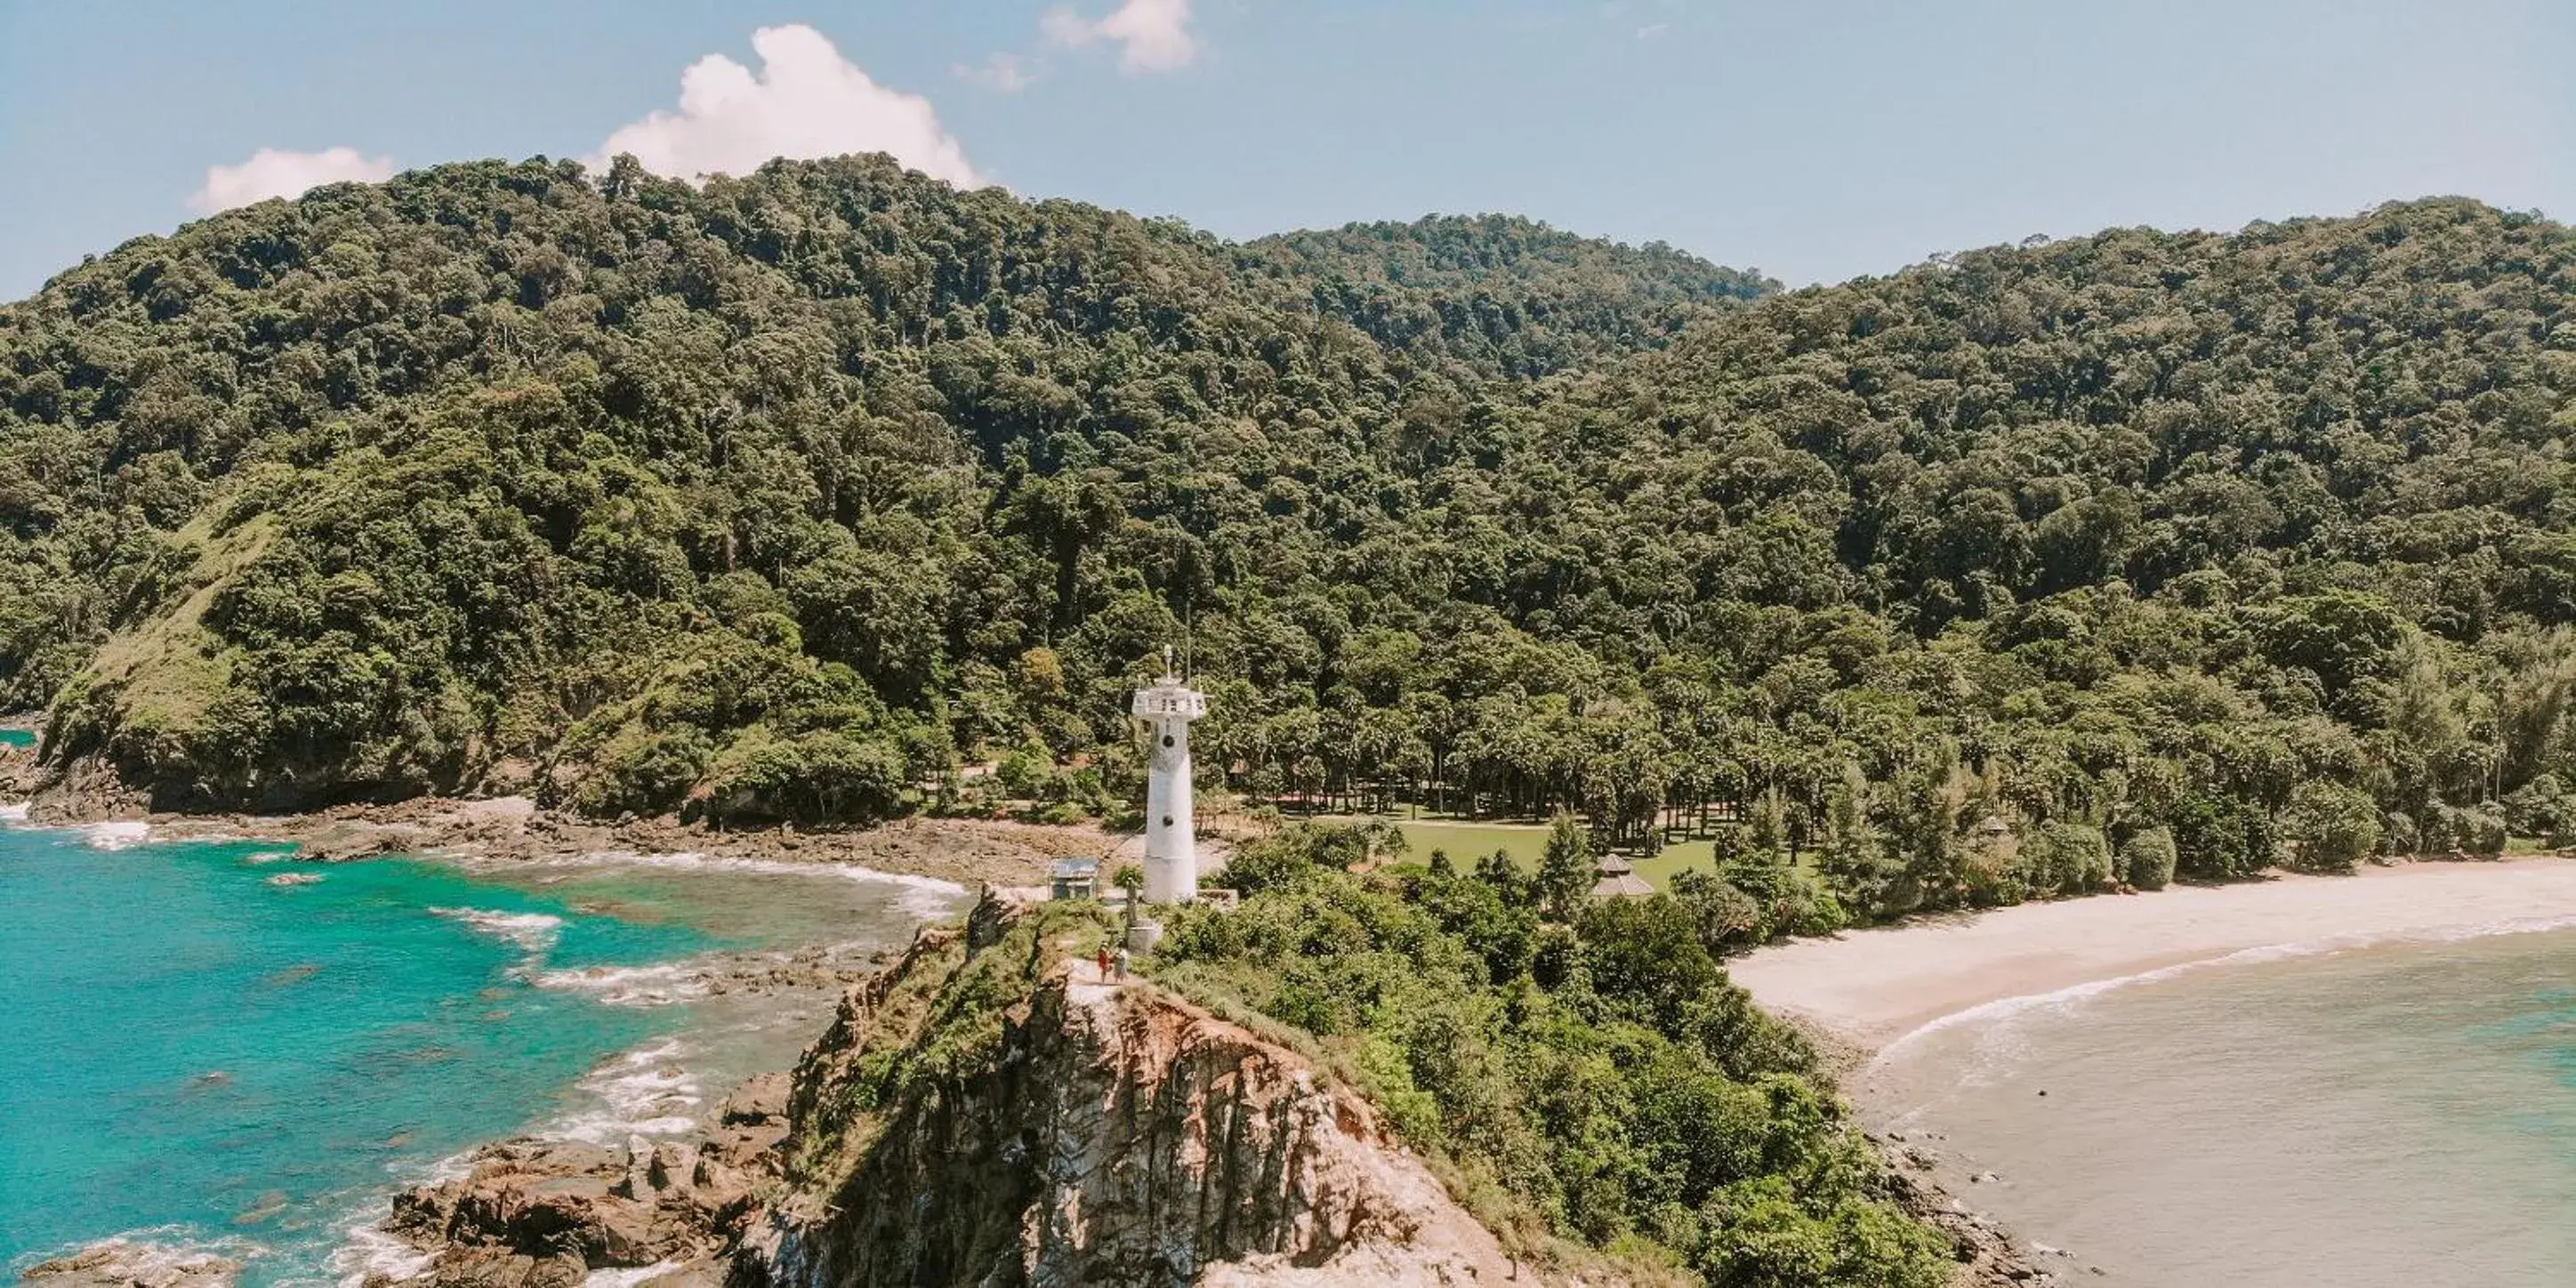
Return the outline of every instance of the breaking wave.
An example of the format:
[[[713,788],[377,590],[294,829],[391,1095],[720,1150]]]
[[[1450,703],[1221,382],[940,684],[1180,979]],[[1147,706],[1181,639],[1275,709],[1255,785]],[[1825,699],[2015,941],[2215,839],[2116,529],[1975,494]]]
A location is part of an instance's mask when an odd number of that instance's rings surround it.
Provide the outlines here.
[[[518,913],[469,908],[433,907],[428,910],[433,914],[461,922],[476,932],[514,944],[530,954],[541,954],[551,949],[560,936],[564,923],[561,917],[543,913]]]

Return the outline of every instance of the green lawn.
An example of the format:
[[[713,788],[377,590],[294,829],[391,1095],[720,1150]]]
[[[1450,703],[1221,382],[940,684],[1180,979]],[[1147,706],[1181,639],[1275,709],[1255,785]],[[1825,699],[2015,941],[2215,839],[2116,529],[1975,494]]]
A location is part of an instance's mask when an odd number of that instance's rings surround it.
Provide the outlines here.
[[[1714,865],[1713,842],[1706,840],[1672,842],[1652,857],[1634,861],[1638,875],[1659,890],[1668,889],[1671,878],[1680,871],[1693,868],[1709,871]]]
[[[1540,861],[1548,829],[1544,824],[1504,824],[1432,818],[1414,819],[1380,816],[1397,824],[1410,845],[1409,861],[1426,862],[1432,850],[1443,849],[1460,868],[1469,868],[1479,858],[1502,849],[1525,871],[1534,871]],[[1632,859],[1640,876],[1658,889],[1666,889],[1673,874],[1690,867],[1708,868],[1713,856],[1709,840],[1673,842],[1652,858]],[[1319,817],[1320,822],[1357,823],[1371,821],[1368,817],[1344,815]]]

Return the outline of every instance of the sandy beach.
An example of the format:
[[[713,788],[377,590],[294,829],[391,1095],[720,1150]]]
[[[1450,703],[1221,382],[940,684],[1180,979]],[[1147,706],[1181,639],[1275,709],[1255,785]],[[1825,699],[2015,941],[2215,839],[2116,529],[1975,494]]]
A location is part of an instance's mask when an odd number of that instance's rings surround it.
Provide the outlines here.
[[[1730,963],[1731,976],[1762,1004],[1872,1053],[1937,1021],[1980,1007],[2276,949],[2309,949],[2576,924],[2576,858],[2543,857],[2497,862],[2428,862],[2368,868],[2346,877],[2285,875],[2257,883],[2076,899],[1930,919],[1771,946]]]

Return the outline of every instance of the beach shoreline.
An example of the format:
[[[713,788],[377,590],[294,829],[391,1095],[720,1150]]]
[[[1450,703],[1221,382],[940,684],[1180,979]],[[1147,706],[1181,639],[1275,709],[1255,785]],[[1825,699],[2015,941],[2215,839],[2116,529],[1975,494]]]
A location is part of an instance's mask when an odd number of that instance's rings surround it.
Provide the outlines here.
[[[2209,886],[2179,886],[2150,894],[2094,896],[1922,919],[1764,947],[1729,963],[1730,976],[1760,1004],[1857,1052],[1864,1063],[1919,1032],[1988,1010],[2228,963],[2402,941],[2451,939],[2576,925],[2576,858],[2544,856],[2491,861],[2422,861],[2364,868],[2349,876],[2277,874],[2261,881]]]
[[[2545,856],[2496,861],[2431,860],[2365,868],[2350,876],[2279,874],[2254,882],[2080,898],[1934,917],[1769,946],[1729,962],[1730,974],[1763,1007],[1809,1036],[1854,1108],[1855,1120],[1886,1160],[1908,1208],[1955,1235],[1990,1238],[2049,1281],[2078,1281],[2103,1274],[2081,1250],[2052,1246],[1986,1215],[1978,1194],[1997,1179],[1945,1136],[1914,1121],[1907,1079],[1887,1076],[1915,1041],[1956,1025],[2003,1020],[2023,1008],[2054,1005],[2193,972],[2404,943],[2429,943],[2576,927],[2576,858]]]

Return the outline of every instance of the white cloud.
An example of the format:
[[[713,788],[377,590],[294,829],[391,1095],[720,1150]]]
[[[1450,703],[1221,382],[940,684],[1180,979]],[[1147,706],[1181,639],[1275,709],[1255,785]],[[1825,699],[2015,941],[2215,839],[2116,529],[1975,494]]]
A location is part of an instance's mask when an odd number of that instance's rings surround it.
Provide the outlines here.
[[[952,73],[958,77],[998,93],[1015,94],[1035,83],[1038,78],[1037,64],[1018,54],[1002,52],[991,55],[985,64],[979,67],[952,64]]]
[[[940,124],[928,99],[881,86],[810,26],[790,25],[757,29],[751,42],[762,63],[758,74],[722,54],[709,54],[683,71],[678,111],[657,111],[612,133],[589,163],[595,171],[617,153],[632,153],[652,172],[693,179],[715,174],[743,175],[774,158],[807,159],[861,152],[887,152],[907,166],[959,185],[980,186],[985,182],[967,161],[961,146]]]
[[[1126,0],[1117,10],[1097,21],[1086,19],[1069,7],[1060,7],[1046,13],[1041,28],[1052,42],[1073,47],[1086,47],[1106,40],[1122,45],[1121,69],[1131,74],[1170,71],[1191,63],[1199,50],[1198,40],[1188,30],[1192,0]]]
[[[351,147],[340,146],[313,153],[263,147],[239,165],[215,165],[207,170],[203,186],[188,198],[189,208],[206,215],[272,198],[295,198],[315,186],[342,181],[383,181],[396,172],[391,157],[367,158]]]

